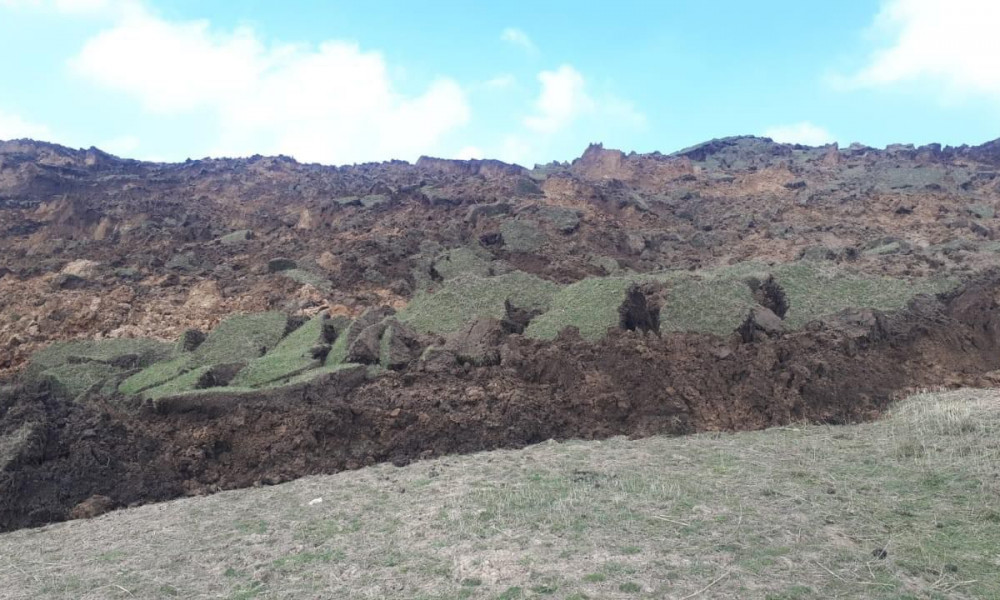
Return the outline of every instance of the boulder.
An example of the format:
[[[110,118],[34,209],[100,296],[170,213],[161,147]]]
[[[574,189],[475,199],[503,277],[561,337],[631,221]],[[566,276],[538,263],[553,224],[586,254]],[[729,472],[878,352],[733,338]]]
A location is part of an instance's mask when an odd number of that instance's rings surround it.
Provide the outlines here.
[[[269,261],[267,267],[269,273],[274,273],[298,268],[296,261],[286,258],[276,258]]]
[[[478,366],[499,364],[500,360],[499,348],[506,334],[501,322],[494,318],[482,317],[472,321],[460,330],[451,335],[447,340],[445,348],[454,353],[458,360],[465,363],[470,363]]]
[[[421,355],[425,344],[422,337],[409,327],[395,319],[389,318],[380,342],[379,363],[382,367],[395,370],[406,368]]]
[[[769,309],[761,306],[757,306],[750,309],[747,317],[737,330],[744,342],[748,343],[779,335],[784,331],[784,324],[781,319]]]

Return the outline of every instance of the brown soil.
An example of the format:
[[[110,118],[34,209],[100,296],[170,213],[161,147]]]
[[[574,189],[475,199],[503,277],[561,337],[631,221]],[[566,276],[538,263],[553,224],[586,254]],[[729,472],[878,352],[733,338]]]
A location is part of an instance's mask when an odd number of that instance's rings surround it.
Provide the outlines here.
[[[367,380],[356,374],[242,398],[219,395],[190,402],[179,399],[154,408],[127,409],[108,398],[81,405],[58,401],[46,389],[9,389],[0,396],[0,424],[8,433],[27,423],[35,424],[23,451],[0,471],[0,531],[95,514],[107,509],[230,488],[276,483],[309,474],[328,473],[384,461],[400,463],[440,454],[522,446],[547,439],[579,438],[754,429],[802,420],[840,423],[875,417],[898,393],[914,387],[976,383],[1000,365],[1000,273],[991,272],[942,297],[917,297],[906,310],[888,314],[863,310],[845,312],[792,333],[759,336],[746,343],[737,334],[726,339],[705,335],[620,331],[597,343],[584,341],[568,329],[555,341],[541,343],[512,334],[500,345],[500,365],[477,367],[466,365],[430,372],[413,369]]]

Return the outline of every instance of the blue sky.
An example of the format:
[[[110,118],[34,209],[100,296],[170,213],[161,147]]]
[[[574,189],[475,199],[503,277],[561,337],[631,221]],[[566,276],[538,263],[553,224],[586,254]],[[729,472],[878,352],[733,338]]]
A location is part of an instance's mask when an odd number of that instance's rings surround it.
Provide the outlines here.
[[[980,143],[1000,135],[1000,3],[991,0],[858,0],[840,3],[789,1],[506,2],[270,1],[217,2],[133,0],[0,0],[0,134],[0,138],[33,137],[81,147],[94,145],[123,156],[156,160],[280,153],[305,161],[339,164],[396,158],[413,160],[420,155],[497,158],[523,164],[573,159],[592,141],[625,150],[668,152],[715,137],[742,134],[769,135],[780,141],[807,143]]]

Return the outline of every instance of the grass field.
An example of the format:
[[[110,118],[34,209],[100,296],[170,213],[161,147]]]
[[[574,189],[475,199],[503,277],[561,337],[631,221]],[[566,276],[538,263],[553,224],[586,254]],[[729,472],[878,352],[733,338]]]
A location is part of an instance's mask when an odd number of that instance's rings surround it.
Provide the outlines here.
[[[791,599],[814,598],[1000,598],[1000,392],[965,390],[912,397],[881,421],[853,426],[793,426],[758,432],[540,444],[526,449],[441,458],[399,468],[389,465],[120,511],[98,518],[0,535],[0,574],[5,598],[398,598],[415,599],[748,598]]]

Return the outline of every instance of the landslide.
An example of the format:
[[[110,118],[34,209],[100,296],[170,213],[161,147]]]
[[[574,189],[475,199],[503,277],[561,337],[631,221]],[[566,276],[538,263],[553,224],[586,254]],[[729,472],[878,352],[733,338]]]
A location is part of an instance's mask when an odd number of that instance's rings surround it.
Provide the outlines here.
[[[67,402],[42,382],[0,389],[0,433],[21,439],[15,451],[0,455],[0,531],[97,514],[112,508],[240,487],[271,484],[310,474],[329,473],[385,461],[400,463],[441,454],[518,447],[544,440],[754,429],[804,420],[837,424],[875,417],[897,394],[916,387],[983,383],[1000,364],[1000,272],[992,271],[938,296],[920,295],[899,311],[846,310],[784,334],[751,322],[741,327],[752,334],[714,335],[620,329],[597,341],[585,340],[571,327],[549,342],[510,333],[500,342],[498,364],[439,364],[424,362],[373,377],[331,377],[249,394],[219,392],[199,401],[136,406],[101,397],[85,402]]]

